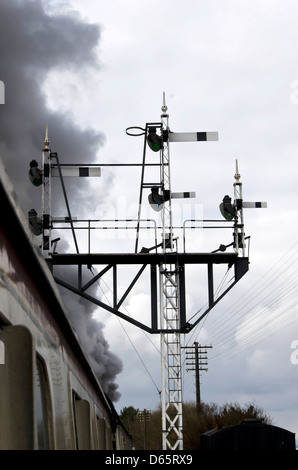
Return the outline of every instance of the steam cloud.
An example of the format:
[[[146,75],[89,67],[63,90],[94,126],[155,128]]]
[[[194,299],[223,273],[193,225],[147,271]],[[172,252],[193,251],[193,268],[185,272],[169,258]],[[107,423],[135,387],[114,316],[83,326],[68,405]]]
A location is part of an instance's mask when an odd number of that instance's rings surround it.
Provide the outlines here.
[[[42,88],[42,84],[50,71],[63,69],[77,71],[99,66],[95,50],[100,38],[100,26],[85,22],[76,13],[60,14],[48,14],[46,10],[47,4],[39,0],[1,0],[0,5],[0,78],[5,85],[5,105],[0,106],[0,153],[26,214],[33,207],[38,211],[37,201],[42,199],[38,188],[32,187],[27,176],[31,159],[41,160],[41,152],[46,123],[48,127],[52,150],[58,152],[60,160],[64,163],[92,163],[100,146],[104,144],[104,135],[91,129],[83,130],[73,123],[69,115],[48,110]],[[73,324],[86,351],[103,388],[111,400],[117,401],[120,395],[114,382],[116,375],[122,371],[122,361],[111,352],[102,332],[103,326],[92,318],[95,306],[63,290],[62,294]],[[80,180],[80,187],[85,190],[84,207],[81,203],[82,196],[74,185],[67,190],[73,215],[77,215],[73,209],[78,207],[79,215],[83,217],[82,211],[92,207],[86,186],[82,186]],[[107,182],[101,182],[102,188],[98,190],[97,197],[107,194]],[[66,215],[63,202],[63,213],[58,211],[54,215]],[[64,278],[67,282],[72,275],[64,273]]]

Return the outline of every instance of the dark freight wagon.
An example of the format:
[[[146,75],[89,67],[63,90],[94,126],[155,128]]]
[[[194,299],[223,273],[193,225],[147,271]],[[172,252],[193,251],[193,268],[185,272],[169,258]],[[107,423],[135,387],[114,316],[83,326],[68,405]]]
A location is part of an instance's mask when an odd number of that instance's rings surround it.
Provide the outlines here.
[[[261,420],[243,420],[240,424],[231,426],[223,427],[220,429],[214,429],[201,435],[201,449],[204,450],[295,450],[295,434],[282,428],[267,424],[266,424]]]

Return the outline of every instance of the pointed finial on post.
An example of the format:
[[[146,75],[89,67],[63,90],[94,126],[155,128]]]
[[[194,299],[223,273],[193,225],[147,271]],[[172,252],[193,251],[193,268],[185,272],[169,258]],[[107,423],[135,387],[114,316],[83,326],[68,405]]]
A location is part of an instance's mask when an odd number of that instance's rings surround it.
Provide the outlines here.
[[[238,165],[238,161],[236,158],[236,172],[234,176],[234,177],[237,182],[239,182],[241,175],[239,174]]]
[[[49,146],[50,142],[48,138],[48,125],[46,125],[45,135],[44,146],[43,150],[50,150]]]
[[[165,92],[163,92],[163,104],[161,108],[162,112],[165,113],[166,113],[168,109],[166,105],[165,98]]]

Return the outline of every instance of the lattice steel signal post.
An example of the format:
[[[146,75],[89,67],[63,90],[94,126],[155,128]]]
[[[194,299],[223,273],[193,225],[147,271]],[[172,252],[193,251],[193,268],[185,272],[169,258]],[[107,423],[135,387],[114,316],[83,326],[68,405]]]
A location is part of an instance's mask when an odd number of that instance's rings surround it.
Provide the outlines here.
[[[161,345],[161,394],[162,416],[162,445],[164,450],[183,450],[183,432],[181,343],[180,336],[191,331],[243,276],[248,270],[249,262],[245,250],[246,238],[244,232],[243,207],[266,207],[266,203],[250,203],[242,201],[242,185],[237,164],[234,187],[234,203],[228,195],[223,200],[220,209],[224,217],[232,223],[233,237],[232,243],[210,253],[191,253],[178,251],[178,245],[173,233],[172,212],[172,199],[195,197],[193,192],[176,193],[171,191],[170,156],[169,143],[197,141],[218,141],[218,132],[192,132],[180,133],[172,132],[169,127],[169,118],[164,94],[160,123],[147,123],[145,128],[135,127],[126,128],[127,135],[144,135],[143,163],[80,165],[61,165],[57,153],[50,150],[47,130],[44,142],[42,168],[41,172],[36,168],[37,162],[31,161],[29,175],[32,183],[37,186],[42,184],[42,223],[36,216],[35,210],[29,217],[29,222],[33,231],[37,236],[42,228],[42,251],[57,283],[61,286],[102,308],[151,334],[159,334]],[[100,166],[142,166],[138,215],[136,221],[135,253],[94,253],[89,249],[87,253],[80,253],[75,233],[76,219],[72,217],[62,176],[101,176]],[[65,222],[71,226],[76,253],[57,253],[52,246],[52,231],[61,218],[52,216],[51,211],[51,176],[60,176],[67,210]],[[186,301],[187,287],[185,283],[185,267],[190,264],[203,265],[207,267],[208,306],[200,310],[200,315],[192,324],[186,312]],[[122,305],[145,269],[150,269],[151,324],[137,320],[122,311]],[[150,206],[161,214],[161,242],[150,248],[138,249],[143,192],[146,189],[151,191],[148,198]],[[109,272],[112,272],[112,285],[113,305],[106,303],[95,295],[88,293],[89,289]],[[229,285],[216,295],[214,287],[214,266],[226,264],[229,269],[234,269],[234,274]],[[124,265],[137,265],[141,266],[122,296],[118,298],[118,284],[117,270]],[[54,275],[54,267],[68,265],[77,266],[77,281],[74,285]],[[149,166],[157,166],[160,170],[160,181],[148,183],[144,182],[145,168]],[[146,163],[146,150],[148,146],[160,156],[160,163]],[[82,270],[85,266],[91,279],[83,284]],[[91,271],[91,266],[105,265],[95,277]],[[234,251],[225,253],[227,246],[232,246]],[[86,229],[90,237],[90,219]]]
[[[180,328],[179,293],[178,287],[179,281],[179,266],[175,265],[161,264],[159,269],[160,277],[160,325],[162,330],[167,330],[171,331],[167,333],[161,332],[161,395],[162,417],[162,437],[163,449],[183,449],[183,424],[182,393],[181,348],[179,326]],[[161,152],[161,183],[163,191],[171,195],[170,161],[169,140],[168,136],[169,132],[169,117],[164,99],[161,118],[163,141]],[[168,202],[162,206],[162,251],[165,253],[174,249],[171,199],[170,195]]]
[[[181,344],[180,338],[181,334],[180,302],[179,273],[182,268],[178,263],[173,264],[161,264],[159,269],[160,275],[160,287],[161,291],[160,310],[161,340],[161,358],[162,388],[161,392],[162,402],[162,433],[163,449],[175,450],[176,449],[183,450],[183,412],[182,389]],[[169,142],[181,142],[205,140],[218,140],[217,133],[198,132],[190,133],[170,133],[169,118],[165,101],[165,95],[163,95],[163,102],[161,118],[162,143],[161,150],[161,185],[163,193],[170,195],[162,208],[162,248],[164,253],[175,251],[175,247],[173,234],[171,194],[170,155]]]

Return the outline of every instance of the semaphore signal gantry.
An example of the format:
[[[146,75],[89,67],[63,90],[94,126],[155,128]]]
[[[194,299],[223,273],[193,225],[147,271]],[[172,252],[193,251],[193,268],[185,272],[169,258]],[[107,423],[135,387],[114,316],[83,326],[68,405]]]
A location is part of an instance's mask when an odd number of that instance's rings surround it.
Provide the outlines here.
[[[30,161],[29,178],[33,185],[42,187],[42,214],[40,218],[33,208],[29,213],[29,224],[34,234],[42,238],[41,249],[57,283],[61,286],[143,330],[151,334],[159,334],[161,339],[161,356],[162,388],[161,392],[162,410],[163,449],[183,449],[181,354],[180,335],[192,331],[207,314],[232,288],[248,271],[249,261],[246,251],[246,240],[244,230],[243,209],[249,207],[266,207],[266,203],[245,203],[242,198],[242,188],[237,160],[234,187],[234,202],[227,194],[220,205],[220,211],[226,221],[230,221],[233,237],[230,245],[222,245],[212,252],[195,252],[179,251],[177,240],[174,236],[172,214],[174,200],[180,198],[195,198],[195,193],[191,191],[172,192],[170,165],[170,144],[177,142],[217,142],[218,132],[171,132],[168,111],[163,93],[163,102],[160,122],[146,123],[145,127],[134,126],[126,129],[127,136],[144,136],[142,163],[81,165],[61,164],[57,152],[51,152],[47,126],[42,155],[41,170],[36,160]],[[80,253],[75,226],[78,219],[72,216],[63,177],[101,177],[101,166],[141,166],[138,213],[134,221],[136,234],[134,253],[112,253],[92,252],[89,245],[88,252]],[[190,265],[206,265],[208,305],[200,310],[199,317],[192,321],[193,316],[187,310],[186,302],[187,290],[184,270]],[[150,271],[149,293],[151,308],[150,322],[139,321],[123,312],[124,303],[143,273],[146,269]],[[161,218],[160,239],[156,234],[154,247],[139,249],[139,238],[141,223],[144,191],[148,193],[146,202]],[[60,177],[68,217],[54,217],[51,212],[51,177]],[[58,239],[52,239],[52,230],[62,229],[61,220],[71,229],[75,247],[75,253],[57,253],[56,248]],[[113,300],[112,305],[87,291],[99,280],[108,273],[112,273],[112,286]],[[225,265],[234,271],[233,279],[220,295],[216,295],[214,271],[218,265]],[[127,287],[120,297],[118,290],[118,270],[124,266],[138,266],[137,274],[127,281]],[[77,266],[77,281],[74,286],[55,275],[55,266]],[[151,165],[159,168],[159,178],[155,181],[146,181],[146,171]],[[158,156],[157,161],[153,163],[147,161],[147,149]],[[90,271],[89,281],[83,281],[83,267]],[[92,266],[100,266],[100,271],[94,276],[91,271]],[[90,219],[86,228],[90,232]],[[227,247],[232,247],[232,251],[227,251]]]

